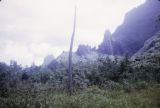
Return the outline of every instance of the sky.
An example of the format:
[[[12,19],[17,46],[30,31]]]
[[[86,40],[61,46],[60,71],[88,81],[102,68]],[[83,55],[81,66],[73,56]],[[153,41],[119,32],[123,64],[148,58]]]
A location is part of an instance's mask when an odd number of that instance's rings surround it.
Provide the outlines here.
[[[132,9],[135,8],[146,1],[144,0],[2,0],[0,3],[0,61],[9,64],[11,60],[15,60],[23,66],[30,65],[34,62],[37,65],[42,65],[44,57],[50,54],[54,55],[56,57],[64,51],[69,51],[70,38],[72,33],[73,26],[74,10],[75,4],[77,7],[77,21],[75,38],[74,47],[75,52],[79,44],[85,44],[89,45],[93,47],[99,45],[103,38],[104,32],[108,29],[113,33],[120,24],[122,24],[126,13]]]

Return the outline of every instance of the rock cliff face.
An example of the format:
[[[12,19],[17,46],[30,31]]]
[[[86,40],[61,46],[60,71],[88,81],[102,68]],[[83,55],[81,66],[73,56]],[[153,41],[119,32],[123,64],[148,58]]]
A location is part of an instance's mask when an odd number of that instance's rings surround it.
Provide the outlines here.
[[[117,28],[117,29],[112,35],[112,39],[110,39],[110,34],[108,34],[108,37],[104,38],[103,42],[101,44],[98,49],[99,52],[105,54],[111,54],[111,52],[113,48],[113,54],[116,55],[123,55],[126,53],[130,54],[128,55],[132,55],[135,53],[141,48],[143,47],[145,41],[150,38],[157,32],[160,30],[160,22],[158,17],[160,16],[160,1],[156,0],[147,0],[145,3],[138,7],[134,9],[127,13],[125,18],[123,24]],[[112,49],[110,46],[110,42],[112,45]]]
[[[160,64],[160,32],[157,33],[152,37],[146,41],[143,47],[135,54],[134,55],[133,57],[132,55],[132,61],[133,59],[134,63],[132,63],[132,66],[137,68],[137,67],[141,68],[145,68],[146,70],[144,72],[151,72],[149,73],[156,72],[153,74],[156,74],[156,78],[158,74],[159,76],[160,70],[160,66],[159,68]],[[153,69],[151,70],[149,71],[149,69]]]
[[[134,54],[133,58],[144,58],[145,57],[146,59],[147,55],[149,57],[156,55],[159,55],[160,57],[160,32],[157,33],[152,37],[146,41],[143,47],[135,54]]]

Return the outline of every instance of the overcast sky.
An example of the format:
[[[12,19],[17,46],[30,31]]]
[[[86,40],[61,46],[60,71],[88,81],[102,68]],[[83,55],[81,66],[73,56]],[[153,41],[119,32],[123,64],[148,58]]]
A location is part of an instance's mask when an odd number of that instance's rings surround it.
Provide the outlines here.
[[[79,44],[87,44],[92,46],[96,46],[102,41],[105,30],[108,29],[113,33],[116,27],[122,23],[125,15],[131,9],[136,7],[144,2],[146,0],[2,0],[0,3],[0,61],[4,62],[9,63],[11,59],[16,60],[19,64],[26,65],[30,65],[34,61],[38,66],[42,63],[45,56],[52,53],[56,57],[63,51],[67,51],[69,48],[70,37],[72,32],[74,9],[75,3],[77,6],[77,24],[75,40],[74,46],[75,44],[74,51]]]

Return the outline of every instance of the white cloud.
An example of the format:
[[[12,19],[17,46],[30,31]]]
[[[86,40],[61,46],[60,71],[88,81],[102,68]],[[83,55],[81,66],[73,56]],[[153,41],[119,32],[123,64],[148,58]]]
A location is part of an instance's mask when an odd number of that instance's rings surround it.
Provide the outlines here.
[[[64,50],[68,50],[69,43],[70,41],[70,37],[72,33],[73,19],[74,9],[74,5],[77,4],[77,27],[76,32],[75,45],[74,50],[77,48],[78,44],[88,44],[92,46],[96,46],[100,43],[103,38],[104,31],[109,28],[113,32],[119,24],[123,23],[123,19],[126,12],[144,2],[144,0],[3,0],[0,4],[0,39],[3,43],[0,44],[0,48],[2,49],[0,56],[0,61],[9,62],[10,59],[14,59],[23,65],[27,64],[31,64],[34,60],[36,64],[41,64],[45,56],[49,54],[53,54],[57,56]]]
[[[28,64],[28,65],[32,63],[33,62],[33,58],[32,54],[28,51],[27,47],[23,44],[20,44],[16,42],[10,41],[6,40],[8,41],[6,41],[2,44],[1,45],[5,47],[1,47],[2,51],[0,54],[0,60],[3,61],[4,61],[9,64],[10,62],[10,60],[15,60],[24,65],[24,64]]]
[[[52,47],[51,45],[47,43],[36,44],[32,43],[34,44],[29,45],[29,47],[28,47],[30,52],[33,56],[33,58],[36,64],[40,65],[41,64],[42,64],[44,57],[45,57],[50,54],[56,55],[56,56],[60,54],[61,52],[61,48],[56,47]]]
[[[57,47],[53,47],[49,44],[48,43],[34,44],[34,43],[29,45],[21,43],[19,43],[9,40],[6,41],[0,44],[1,48],[0,59],[1,61],[5,61],[8,65],[10,62],[10,60],[14,60],[19,61],[17,62],[23,65],[31,65],[32,62],[33,64],[33,62],[37,64],[37,65],[41,65],[43,62],[44,56],[45,58],[48,54],[52,54],[59,55],[61,51],[61,49]],[[3,46],[5,47],[2,47]]]

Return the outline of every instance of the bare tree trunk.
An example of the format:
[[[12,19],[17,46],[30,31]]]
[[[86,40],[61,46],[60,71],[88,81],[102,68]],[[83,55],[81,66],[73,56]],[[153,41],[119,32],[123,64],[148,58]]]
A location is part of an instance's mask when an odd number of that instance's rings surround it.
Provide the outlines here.
[[[68,82],[69,80],[68,84],[69,82],[68,86],[69,94],[72,95],[73,89],[73,84],[72,71],[72,53],[74,38],[75,34],[76,22],[76,8],[75,6],[75,11],[74,20],[73,31],[70,44],[69,57],[69,61],[68,74]]]

